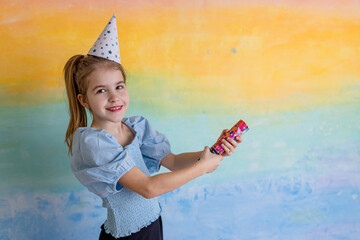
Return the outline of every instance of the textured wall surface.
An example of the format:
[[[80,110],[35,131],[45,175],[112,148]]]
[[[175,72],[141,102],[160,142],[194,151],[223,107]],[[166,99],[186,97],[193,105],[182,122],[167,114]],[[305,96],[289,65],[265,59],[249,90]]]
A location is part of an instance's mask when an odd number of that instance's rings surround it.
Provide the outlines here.
[[[117,17],[120,50],[122,62],[127,70],[131,105],[126,116],[141,115],[147,117],[158,130],[168,136],[174,153],[202,150],[205,145],[212,145],[224,128],[229,128],[241,118],[250,128],[235,154],[225,159],[217,171],[197,179],[179,189],[160,197],[163,208],[165,240],[195,239],[270,240],[359,239],[360,231],[360,1],[321,0],[307,1],[294,0],[244,1],[173,1],[167,0],[145,1],[121,1],[71,0],[63,1],[0,1],[0,85],[0,239],[67,239],[96,239],[106,215],[100,200],[80,185],[70,171],[67,149],[63,142],[68,119],[64,88],[61,71],[68,58],[76,54],[86,54],[114,12]]]

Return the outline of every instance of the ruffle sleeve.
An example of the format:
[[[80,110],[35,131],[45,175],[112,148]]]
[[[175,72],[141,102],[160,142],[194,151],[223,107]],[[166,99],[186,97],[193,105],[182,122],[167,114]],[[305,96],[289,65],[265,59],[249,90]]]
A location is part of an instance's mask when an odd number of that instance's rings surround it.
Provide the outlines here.
[[[153,127],[147,119],[141,116],[136,116],[128,119],[129,122],[139,135],[141,143],[140,149],[144,160],[150,174],[154,173],[159,171],[160,167],[160,163],[162,159],[166,156],[171,153],[170,144],[166,136],[153,128]]]
[[[135,165],[130,154],[118,143],[116,138],[104,130],[100,130],[92,128],[80,128],[74,133],[73,146],[73,152],[71,162],[71,168],[73,173],[79,181],[91,191],[102,198],[121,190],[122,186],[116,182]]]

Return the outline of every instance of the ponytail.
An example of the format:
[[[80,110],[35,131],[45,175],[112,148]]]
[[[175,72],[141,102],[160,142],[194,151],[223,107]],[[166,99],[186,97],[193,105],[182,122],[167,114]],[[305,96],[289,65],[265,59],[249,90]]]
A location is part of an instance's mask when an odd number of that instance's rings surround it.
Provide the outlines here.
[[[79,62],[84,59],[84,55],[75,55],[69,59],[65,65],[63,73],[64,75],[66,90],[68,98],[69,109],[70,119],[68,127],[66,133],[65,137],[65,141],[69,149],[68,154],[72,156],[72,150],[73,136],[77,128],[82,127],[87,127],[87,116],[86,109],[80,103],[77,98],[77,95],[80,94],[79,87],[76,81],[76,75]]]

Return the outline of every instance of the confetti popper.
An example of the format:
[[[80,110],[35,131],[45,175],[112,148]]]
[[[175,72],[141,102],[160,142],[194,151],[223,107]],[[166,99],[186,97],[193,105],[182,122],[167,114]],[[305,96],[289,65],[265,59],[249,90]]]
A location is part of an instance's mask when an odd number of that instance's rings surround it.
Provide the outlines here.
[[[236,137],[242,135],[249,130],[248,126],[246,124],[243,120],[240,120],[227,132],[210,148],[210,152],[220,155],[224,153],[224,151],[222,147],[221,148],[222,140],[225,138],[231,138],[235,140]]]

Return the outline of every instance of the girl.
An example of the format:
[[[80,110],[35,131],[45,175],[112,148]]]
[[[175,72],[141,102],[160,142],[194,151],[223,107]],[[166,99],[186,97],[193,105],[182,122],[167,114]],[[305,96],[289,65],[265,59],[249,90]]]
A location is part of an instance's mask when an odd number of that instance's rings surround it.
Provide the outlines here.
[[[64,68],[64,75],[69,105],[70,119],[65,140],[68,146],[71,157],[71,169],[80,182],[103,200],[103,207],[107,208],[107,219],[101,227],[100,239],[163,239],[161,216],[161,208],[156,197],[171,191],[204,174],[213,172],[219,165],[224,156],[230,156],[242,140],[241,138],[224,140],[223,147],[226,152],[223,156],[210,153],[209,148],[205,147],[203,151],[179,154],[175,155],[170,150],[170,145],[166,137],[154,129],[146,118],[138,116],[128,118],[124,117],[129,105],[129,96],[126,86],[126,76],[120,61],[109,59],[103,55],[95,56],[89,53],[85,55],[75,55],[68,60]],[[158,171],[161,165],[171,171],[152,176],[151,174]],[[91,127],[87,126],[87,108],[92,115]]]

